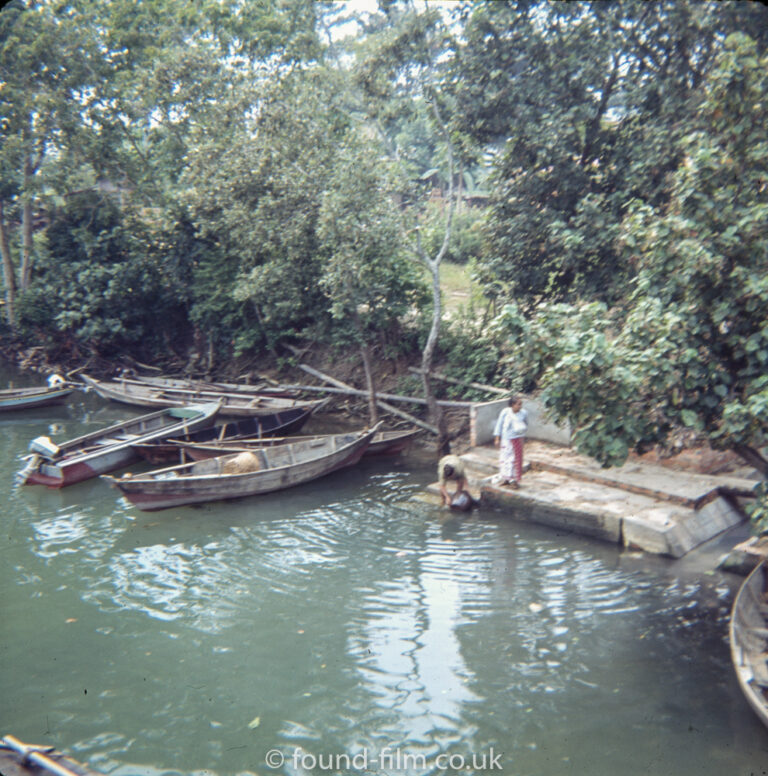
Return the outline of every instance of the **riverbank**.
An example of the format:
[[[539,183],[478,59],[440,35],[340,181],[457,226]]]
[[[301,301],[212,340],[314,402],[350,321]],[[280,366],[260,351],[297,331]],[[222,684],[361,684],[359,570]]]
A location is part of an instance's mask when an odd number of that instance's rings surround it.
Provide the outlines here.
[[[531,467],[519,492],[495,485],[496,451],[486,444],[477,444],[477,429],[473,427],[472,414],[465,409],[445,409],[453,450],[464,457],[476,499],[511,518],[607,541],[627,549],[678,558],[734,528],[747,526],[735,536],[734,545],[750,537],[741,499],[748,497],[754,482],[754,471],[740,465],[731,455],[700,448],[682,449],[676,456],[663,458],[656,454],[631,458],[625,466],[607,470],[567,446],[529,440],[526,455]],[[76,365],[51,363],[40,348],[20,352],[18,366],[44,375],[56,370],[74,377],[84,371],[112,377],[126,369],[145,372],[153,367],[92,359]],[[334,395],[322,418],[312,419],[308,432],[321,433],[365,425],[368,421],[368,401],[359,397]],[[296,368],[259,364],[242,360],[208,379],[252,381],[262,378],[283,383],[306,381],[307,375]],[[377,380],[381,390],[399,391],[405,379],[413,379],[408,359],[379,364]],[[410,455],[423,463],[437,461],[436,441],[429,433],[420,434]],[[359,365],[351,360],[332,362],[333,375],[353,384],[360,384]],[[749,570],[751,558],[736,550],[730,566]],[[330,370],[328,353],[318,353],[311,360]],[[404,420],[383,414],[391,427],[408,425]],[[309,360],[313,354],[305,350],[300,357]],[[488,404],[488,412],[496,412],[494,403]],[[411,404],[408,411],[419,413]],[[436,483],[428,489],[436,493]]]

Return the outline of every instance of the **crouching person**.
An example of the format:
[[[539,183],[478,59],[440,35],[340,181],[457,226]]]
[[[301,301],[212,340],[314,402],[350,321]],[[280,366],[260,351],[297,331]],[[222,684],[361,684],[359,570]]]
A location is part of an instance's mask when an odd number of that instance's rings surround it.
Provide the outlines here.
[[[438,467],[438,482],[442,500],[442,505],[446,506],[450,506],[452,498],[447,488],[448,481],[456,483],[456,488],[455,493],[459,493],[467,489],[467,482],[464,465],[460,458],[455,455],[446,455],[439,460]]]

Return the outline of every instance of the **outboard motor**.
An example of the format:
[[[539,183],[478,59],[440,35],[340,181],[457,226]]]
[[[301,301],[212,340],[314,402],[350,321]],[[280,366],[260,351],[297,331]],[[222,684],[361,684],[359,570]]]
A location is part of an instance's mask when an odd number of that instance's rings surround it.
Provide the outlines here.
[[[60,452],[60,448],[47,436],[41,436],[31,440],[29,447],[30,452],[38,454],[46,458],[51,459],[55,458]]]

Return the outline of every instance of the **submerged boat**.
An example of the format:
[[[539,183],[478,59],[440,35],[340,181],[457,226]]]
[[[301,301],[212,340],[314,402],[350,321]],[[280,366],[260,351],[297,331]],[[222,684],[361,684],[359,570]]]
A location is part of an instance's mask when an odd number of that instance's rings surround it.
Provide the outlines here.
[[[309,409],[316,409],[328,400],[301,401],[296,399],[273,397],[255,392],[251,393],[166,387],[130,382],[124,379],[108,381],[97,380],[85,374],[79,375],[86,385],[103,398],[136,406],[153,407],[171,407],[193,402],[221,401],[220,415],[248,417],[272,414],[279,411],[299,407]]]
[[[32,387],[0,390],[0,411],[8,411],[53,405],[61,402],[75,390],[74,386],[66,384],[64,385]]]
[[[142,510],[151,511],[177,506],[240,498],[284,489],[310,481],[355,463],[360,459],[377,431],[377,427],[359,432],[332,435],[222,456],[152,471],[146,474],[101,477],[119,489],[126,498]]]
[[[729,630],[732,660],[740,687],[747,701],[765,726],[768,727],[768,588],[766,584],[768,571],[764,560],[750,574],[741,587],[733,603]]]
[[[208,429],[191,436],[196,437],[177,441],[177,448],[174,458],[179,457],[179,452],[193,460],[199,460],[239,452],[245,452],[254,448],[274,446],[299,441],[324,439],[326,435],[279,437],[264,438],[248,437],[217,439],[209,433],[215,429]],[[392,456],[401,453],[420,431],[416,429],[404,431],[382,431],[375,434],[370,444],[364,453],[364,457]]]
[[[291,433],[301,429],[312,413],[310,408],[293,408],[269,415],[248,418],[227,422],[186,434],[180,437],[141,443],[133,446],[143,458],[153,464],[158,464],[176,462],[180,461],[181,445],[196,444],[220,444],[226,442],[235,442],[241,439],[260,439]]]
[[[103,429],[57,444],[47,437],[38,437],[30,443],[31,458],[24,470],[19,473],[18,478],[23,484],[39,484],[57,488],[80,482],[129,464],[140,458],[133,444],[196,430],[212,423],[221,405],[217,402],[169,408],[115,424]]]

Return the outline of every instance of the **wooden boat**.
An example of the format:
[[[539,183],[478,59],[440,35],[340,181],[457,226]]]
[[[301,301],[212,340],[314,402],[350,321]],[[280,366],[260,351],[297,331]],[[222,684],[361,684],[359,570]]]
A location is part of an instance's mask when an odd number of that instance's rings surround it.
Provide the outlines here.
[[[747,701],[765,726],[768,727],[768,602],[766,581],[768,573],[766,562],[762,561],[750,574],[741,587],[733,603],[729,630],[732,660],[740,687]]]
[[[4,776],[39,776],[43,774],[49,774],[53,776],[98,776],[95,772],[78,762],[66,756],[51,746],[26,744],[10,735],[6,735],[0,739],[0,773]]]
[[[287,398],[271,397],[256,393],[230,392],[172,388],[133,383],[121,379],[110,381],[99,381],[85,374],[80,374],[82,381],[103,398],[136,406],[153,407],[171,407],[193,402],[201,402],[222,401],[220,415],[247,417],[272,414],[278,411],[299,407],[313,409],[319,408],[327,400],[303,401]]]
[[[131,420],[121,422],[74,439],[57,444],[46,437],[39,437],[30,443],[31,458],[24,470],[19,473],[18,478],[23,484],[40,484],[57,488],[67,486],[116,469],[140,458],[133,444],[199,429],[212,423],[220,407],[219,402],[163,409]]]
[[[366,457],[392,456],[400,454],[409,446],[416,436],[420,433],[420,429],[411,429],[409,430],[401,430],[383,431],[376,434],[371,444],[365,453]]]
[[[249,440],[292,433],[301,429],[313,411],[306,408],[293,408],[269,415],[248,418],[227,422],[186,434],[178,438],[152,441],[134,445],[139,454],[146,460],[153,464],[180,462],[181,444],[218,444],[245,438]]]
[[[179,452],[193,460],[204,460],[212,457],[251,450],[255,448],[275,446],[298,441],[323,439],[326,435],[256,438],[243,437],[236,439],[202,439],[203,435],[208,435],[212,428],[194,435],[195,439],[178,440],[174,458],[179,457]],[[403,431],[383,431],[375,434],[370,444],[364,453],[364,457],[379,457],[396,455],[403,451],[418,433],[419,429]]]
[[[126,498],[142,510],[151,511],[177,506],[245,497],[284,489],[310,481],[357,462],[363,454],[379,427],[359,432],[333,435],[223,456],[157,470],[145,474],[101,477],[121,491]]]
[[[45,386],[0,390],[0,411],[8,411],[53,405],[61,402],[76,389],[73,385],[60,385],[52,387]]]
[[[255,384],[216,382],[209,382],[184,378],[158,377],[134,374],[118,378],[122,382],[149,385],[162,388],[194,390],[198,391],[239,393],[252,394],[256,393],[273,397],[294,398],[298,395],[296,391],[286,387],[269,385],[265,380]]]

